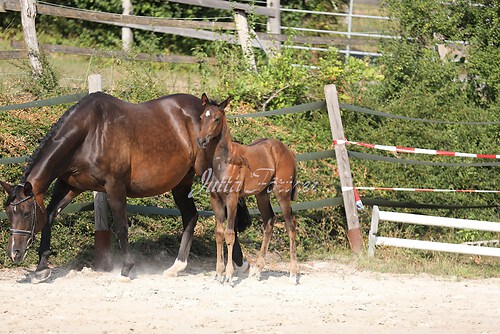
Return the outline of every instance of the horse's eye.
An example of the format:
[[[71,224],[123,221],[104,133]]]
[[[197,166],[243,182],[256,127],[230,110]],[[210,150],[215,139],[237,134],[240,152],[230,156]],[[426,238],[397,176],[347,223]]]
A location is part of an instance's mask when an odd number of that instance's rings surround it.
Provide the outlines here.
[[[215,119],[214,117],[214,122],[218,123],[220,120],[219,116],[218,118],[217,116]]]
[[[31,212],[26,212],[23,214],[23,218],[27,218],[26,219],[31,217]]]

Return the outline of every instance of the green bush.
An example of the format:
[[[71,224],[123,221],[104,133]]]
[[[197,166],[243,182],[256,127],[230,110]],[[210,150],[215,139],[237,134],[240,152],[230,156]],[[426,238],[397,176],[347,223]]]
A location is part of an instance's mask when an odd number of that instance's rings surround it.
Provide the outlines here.
[[[308,102],[322,100],[324,99],[324,85],[335,84],[342,102],[350,102],[359,101],[359,97],[369,85],[376,83],[382,79],[379,71],[366,60],[350,58],[345,63],[340,57],[337,49],[331,48],[324,56],[319,58],[318,65],[311,69],[310,59],[312,55],[307,51],[298,51],[291,48],[289,44],[285,44],[275,57],[268,58],[264,56],[257,57],[257,72],[249,71],[240,48],[233,47],[221,44],[221,49],[219,53],[219,64],[214,72],[206,71],[207,75],[214,77],[216,82],[215,95],[222,97],[227,94],[233,97],[236,102],[248,103],[258,111],[271,110]]]
[[[442,94],[443,90],[451,97],[466,98],[475,102],[479,106],[489,107],[496,104],[500,88],[500,57],[498,51],[500,43],[500,24],[498,15],[500,3],[490,1],[477,6],[466,0],[460,0],[445,4],[431,0],[415,1],[384,0],[388,11],[393,18],[393,24],[389,26],[390,34],[402,37],[383,44],[382,51],[384,55],[380,62],[386,79],[382,84],[383,93],[379,97],[386,99],[399,98],[398,94],[400,90],[416,83],[427,88],[427,92],[431,95],[435,92]],[[465,59],[457,62],[442,62],[437,53],[437,44],[451,45],[458,44],[465,44]],[[445,98],[444,103],[449,102]]]

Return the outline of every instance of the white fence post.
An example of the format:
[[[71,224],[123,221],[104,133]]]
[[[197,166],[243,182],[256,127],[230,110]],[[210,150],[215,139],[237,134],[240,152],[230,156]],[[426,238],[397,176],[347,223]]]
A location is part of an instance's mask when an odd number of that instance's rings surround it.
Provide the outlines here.
[[[342,193],[348,226],[348,237],[350,244],[351,250],[357,253],[363,249],[363,240],[356,206],[349,160],[345,144],[340,145],[335,145],[336,160],[342,189]],[[336,87],[332,84],[324,87],[326,101],[332,134],[333,140],[345,139],[341,117]]]
[[[379,214],[379,210],[378,206],[374,205],[372,210],[372,214],[371,225],[368,238],[368,255],[373,258],[376,242],[376,236],[378,232]]]
[[[108,223],[108,208],[107,197],[105,193],[98,192],[94,192],[94,210],[95,232],[95,240],[94,244],[95,248],[94,263],[95,268],[101,270],[111,270],[111,260],[110,256],[111,246],[111,239],[112,235]],[[89,92],[90,93],[102,91],[101,74],[93,74],[88,76]]]
[[[348,41],[346,47],[346,62],[350,56],[350,44],[352,29],[353,8],[354,4],[354,0],[350,0],[349,7],[348,18],[348,22],[347,41]]]

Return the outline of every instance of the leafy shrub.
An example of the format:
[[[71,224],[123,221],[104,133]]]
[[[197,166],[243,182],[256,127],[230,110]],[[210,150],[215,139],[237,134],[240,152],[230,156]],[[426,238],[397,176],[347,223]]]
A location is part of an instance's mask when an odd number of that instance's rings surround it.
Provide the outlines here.
[[[237,101],[244,101],[258,110],[271,110],[312,101],[324,99],[324,86],[328,84],[336,84],[342,102],[352,102],[357,101],[367,85],[380,81],[382,77],[377,70],[366,60],[350,58],[345,63],[340,57],[337,49],[331,47],[320,60],[315,68],[311,68],[310,61],[310,53],[306,51],[297,52],[286,43],[277,55],[269,59],[261,57],[257,67],[257,72],[249,71],[239,48],[224,46],[223,51],[219,53],[219,65],[216,72],[210,75],[216,76],[218,84],[216,91],[216,96],[231,95]]]

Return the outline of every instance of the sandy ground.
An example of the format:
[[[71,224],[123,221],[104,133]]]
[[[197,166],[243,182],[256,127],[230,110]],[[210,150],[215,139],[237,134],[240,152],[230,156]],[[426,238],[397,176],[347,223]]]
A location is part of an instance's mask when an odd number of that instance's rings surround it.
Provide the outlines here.
[[[240,274],[234,287],[214,281],[214,263],[210,260],[189,263],[186,273],[178,277],[163,277],[162,272],[167,267],[153,269],[137,266],[132,273],[132,280],[128,283],[118,280],[118,272],[110,273],[96,272],[88,268],[78,271],[56,268],[47,282],[36,284],[30,283],[31,270],[21,269],[0,269],[0,333],[168,333],[384,333],[500,333],[500,279],[469,280],[425,275],[399,275],[357,271],[354,267],[334,262],[302,262],[299,285],[290,284],[286,270],[287,264],[279,263],[264,272],[260,281],[249,277],[247,273]]]

